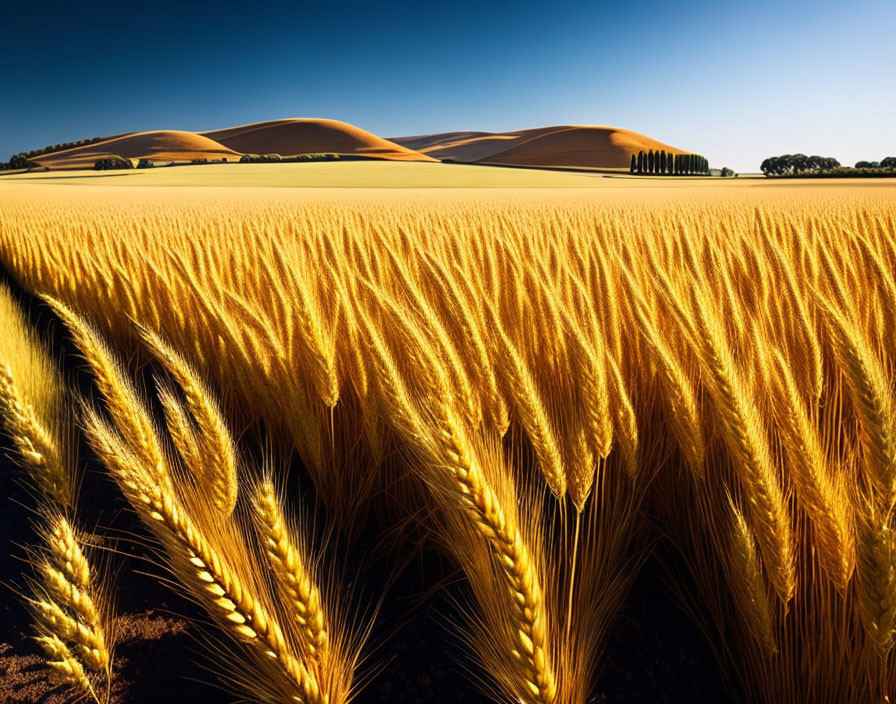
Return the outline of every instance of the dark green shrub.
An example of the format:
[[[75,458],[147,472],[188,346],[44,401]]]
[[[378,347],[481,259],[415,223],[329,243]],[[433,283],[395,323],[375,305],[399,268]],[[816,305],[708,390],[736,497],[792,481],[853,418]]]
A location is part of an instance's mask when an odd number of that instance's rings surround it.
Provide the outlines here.
[[[102,158],[96,161],[94,165],[94,170],[106,170],[129,169],[134,169],[134,164],[130,159],[126,159],[117,155],[110,155],[110,156]]]

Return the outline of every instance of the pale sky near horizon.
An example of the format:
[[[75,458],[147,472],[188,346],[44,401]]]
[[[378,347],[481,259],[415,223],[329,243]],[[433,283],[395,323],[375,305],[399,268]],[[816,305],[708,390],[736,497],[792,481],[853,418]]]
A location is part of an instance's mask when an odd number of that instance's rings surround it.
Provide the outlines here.
[[[502,131],[557,124],[599,124],[627,128],[708,157],[712,166],[754,172],[766,156],[799,152],[834,157],[844,164],[896,155],[896,1],[860,0],[849,5],[831,1],[675,2],[461,2],[439,5],[406,2],[328,3],[326,7],[273,1],[190,3],[167,0],[148,5],[48,0],[16,3],[4,10],[4,67],[0,75],[0,160],[18,151],[94,136],[153,129],[205,130],[283,117],[325,117],[343,120],[385,137],[458,130]]]

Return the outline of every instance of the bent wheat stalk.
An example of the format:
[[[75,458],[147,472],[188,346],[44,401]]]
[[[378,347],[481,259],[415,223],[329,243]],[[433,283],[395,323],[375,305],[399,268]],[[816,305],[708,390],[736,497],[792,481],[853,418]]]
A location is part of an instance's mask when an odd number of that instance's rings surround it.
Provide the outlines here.
[[[795,560],[793,552],[793,535],[783,493],[776,475],[760,416],[735,369],[731,352],[720,324],[704,299],[704,292],[697,292],[693,298],[696,320],[700,335],[698,354],[707,374],[708,389],[719,416],[725,441],[749,501],[751,518],[757,527],[757,538],[769,579],[781,601],[786,604],[793,595],[795,587]]]
[[[753,534],[744,516],[728,497],[733,517],[730,541],[729,576],[732,586],[736,605],[741,611],[754,637],[761,642],[766,651],[770,655],[777,653],[778,649],[775,641],[772,620],[772,611]]]
[[[113,638],[111,631],[111,616],[106,606],[101,582],[91,578],[91,568],[81,546],[81,541],[68,516],[74,512],[74,461],[65,430],[68,418],[64,405],[67,395],[65,386],[43,346],[35,338],[5,287],[0,286],[0,318],[7,336],[0,344],[0,412],[37,498],[41,545],[29,549],[36,576],[29,580],[32,596],[25,598],[35,617],[36,641],[48,659],[47,663],[56,679],[101,704],[106,704],[110,698]],[[13,363],[23,383],[19,384],[13,372]],[[106,682],[103,690],[96,686],[101,679]]]
[[[510,611],[509,617],[514,625],[514,644],[502,654],[511,661],[498,676],[511,680],[511,690],[508,694],[522,701],[543,704],[551,703],[558,691],[549,650],[548,619],[535,561],[530,554],[517,522],[513,506],[504,506],[487,480],[475,450],[454,408],[447,374],[438,360],[430,357],[430,368],[442,392],[431,399],[426,417],[416,408],[390,351],[368,317],[361,315],[367,330],[367,340],[380,387],[392,421],[417,450],[421,452],[425,462],[424,478],[431,483],[445,511],[465,517],[467,527],[488,544],[506,592],[506,598],[497,601]],[[464,565],[464,555],[459,555],[460,564]]]
[[[6,428],[24,465],[37,488],[61,506],[68,506],[71,502],[71,488],[67,472],[64,468],[58,445],[39,421],[30,405],[21,397],[9,364],[0,364],[0,412],[5,420]]]
[[[190,365],[157,334],[138,325],[138,330],[142,339],[175,380],[183,392],[187,408],[199,427],[198,434],[193,438],[199,440],[199,453],[187,452],[189,456],[184,458],[188,466],[205,486],[211,488],[213,501],[223,517],[229,516],[235,507],[237,498],[237,463],[232,441],[223,417],[211,394]],[[177,427],[183,428],[184,418],[171,418]],[[176,415],[169,401],[165,406],[169,415]],[[185,449],[190,443],[184,438]]]
[[[202,508],[204,486],[178,488],[160,448],[162,443],[146,409],[101,338],[85,320],[69,309],[62,307],[64,318],[78,341],[99,382],[100,389],[113,415],[114,428],[92,409],[85,407],[84,420],[86,434],[95,451],[139,516],[164,546],[173,570],[183,585],[233,640],[247,644],[259,657],[249,661],[262,669],[257,677],[243,677],[251,695],[259,702],[271,697],[303,704],[329,704],[331,695],[323,689],[316,670],[310,670],[302,660],[298,648],[279,622],[257,578],[234,565],[244,564],[248,549],[237,525],[208,519]],[[188,507],[179,491],[187,491]],[[338,692],[332,703],[342,699]]]
[[[145,524],[150,527],[168,551],[174,569],[183,584],[228,634],[258,650],[272,666],[274,678],[281,683],[289,697],[303,704],[316,704],[329,701],[322,692],[316,676],[310,672],[288,645],[283,630],[266,607],[231,568],[225,556],[219,553],[202,535],[169,485],[159,485],[152,481],[154,470],[142,463],[134,450],[104,421],[93,411],[87,411],[85,421],[86,431],[93,447]]]

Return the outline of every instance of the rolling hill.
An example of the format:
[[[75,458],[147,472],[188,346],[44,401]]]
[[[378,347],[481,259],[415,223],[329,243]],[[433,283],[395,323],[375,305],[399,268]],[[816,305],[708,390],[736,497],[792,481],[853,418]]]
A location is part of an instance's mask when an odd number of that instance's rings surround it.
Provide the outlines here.
[[[218,160],[224,158],[236,161],[240,155],[216,142],[196,133],[180,131],[162,130],[132,133],[87,145],[51,153],[33,158],[34,162],[52,169],[91,169],[97,160],[110,155],[116,155],[131,159],[147,158],[160,161],[171,161],[201,159]]]
[[[628,168],[632,154],[641,151],[664,149],[668,153],[685,153],[685,151],[629,130],[599,126],[555,126],[500,133],[476,132],[457,132],[394,138],[394,142],[440,160],[450,160],[469,163],[486,163],[544,167],[559,166],[619,169]]]
[[[429,162],[446,160],[464,163],[508,165],[532,167],[579,167],[603,169],[627,169],[633,152],[664,149],[667,153],[685,153],[679,149],[629,130],[596,126],[554,126],[499,133],[464,131],[385,139],[345,122],[323,119],[293,118],[269,121],[204,132],[165,130],[130,133],[33,157],[32,161],[52,170],[92,168],[96,160],[112,155],[138,160],[143,158],[158,162],[185,161],[196,159],[238,161],[242,154],[279,154],[284,157],[312,153],[331,153],[388,160]]]
[[[202,133],[202,135],[240,153],[276,153],[284,156],[308,153],[331,153],[367,156],[393,160],[432,161],[432,157],[425,156],[409,148],[391,142],[345,122],[322,119],[281,119]]]

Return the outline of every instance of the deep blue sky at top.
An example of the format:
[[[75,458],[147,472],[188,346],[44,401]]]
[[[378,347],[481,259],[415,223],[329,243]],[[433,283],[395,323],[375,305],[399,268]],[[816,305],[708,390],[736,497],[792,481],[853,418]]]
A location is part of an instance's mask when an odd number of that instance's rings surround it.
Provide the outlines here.
[[[282,117],[328,117],[350,122],[385,137],[455,130],[501,131],[554,124],[602,124],[628,128],[708,156],[713,165],[754,171],[764,156],[788,152],[831,155],[846,163],[896,154],[896,4],[895,0],[791,1],[570,2],[566,0],[437,3],[401,2],[274,2],[270,0],[223,0],[213,4],[165,1],[146,3],[39,0],[3,0],[0,4],[3,45],[0,69],[0,159],[19,151],[92,136],[151,129],[205,130]]]

